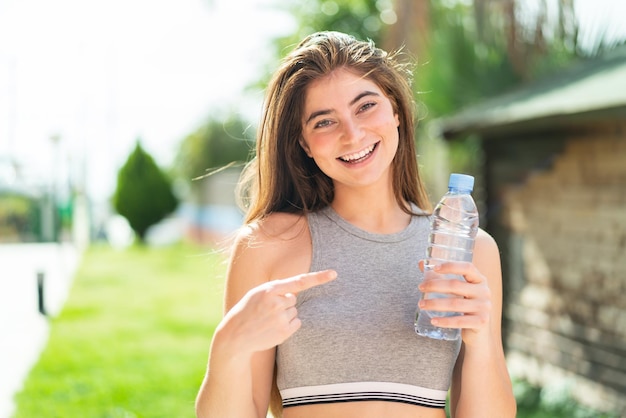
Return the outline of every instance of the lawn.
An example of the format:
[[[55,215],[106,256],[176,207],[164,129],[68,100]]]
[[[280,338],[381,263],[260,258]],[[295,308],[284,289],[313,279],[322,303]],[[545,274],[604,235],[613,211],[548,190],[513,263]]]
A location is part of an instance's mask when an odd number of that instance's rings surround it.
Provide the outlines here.
[[[48,344],[29,376],[22,391],[16,397],[17,406],[15,418],[52,417],[67,418],[194,417],[194,400],[202,379],[213,329],[221,317],[224,267],[224,257],[205,248],[178,246],[167,248],[136,248],[120,251],[97,245],[86,252],[65,307],[58,317],[51,320],[51,329]]]

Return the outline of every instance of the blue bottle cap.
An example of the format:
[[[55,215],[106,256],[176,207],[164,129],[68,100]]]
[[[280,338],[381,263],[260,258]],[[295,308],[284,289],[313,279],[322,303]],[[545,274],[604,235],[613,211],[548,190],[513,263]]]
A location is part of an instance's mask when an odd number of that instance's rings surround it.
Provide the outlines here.
[[[448,189],[468,190],[469,192],[473,191],[474,181],[474,177],[469,175],[463,174],[453,173],[450,175]]]

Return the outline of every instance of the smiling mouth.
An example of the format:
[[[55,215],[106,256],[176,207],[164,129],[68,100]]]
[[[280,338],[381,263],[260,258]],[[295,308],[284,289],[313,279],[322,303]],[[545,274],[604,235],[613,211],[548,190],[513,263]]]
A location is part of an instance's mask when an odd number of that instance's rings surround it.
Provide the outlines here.
[[[341,156],[338,159],[344,162],[354,164],[360,162],[364,160],[371,155],[378,145],[378,142],[358,152]]]

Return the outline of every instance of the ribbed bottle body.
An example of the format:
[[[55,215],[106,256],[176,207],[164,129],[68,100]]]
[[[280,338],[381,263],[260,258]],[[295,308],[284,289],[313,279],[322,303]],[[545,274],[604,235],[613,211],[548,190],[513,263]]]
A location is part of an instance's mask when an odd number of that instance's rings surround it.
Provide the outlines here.
[[[444,275],[436,273],[432,270],[435,265],[448,261],[472,262],[474,244],[479,224],[479,215],[474,201],[471,195],[471,188],[460,189],[455,187],[451,179],[449,190],[442,198],[436,206],[432,216],[431,227],[424,274],[424,280],[443,277],[452,280],[465,280],[462,276],[448,274]],[[453,340],[460,337],[460,329],[434,327],[431,323],[431,318],[435,317],[454,316],[460,314],[455,312],[425,311],[418,311],[415,326],[417,333],[431,338]],[[455,297],[449,294],[429,293],[421,296],[426,299]]]

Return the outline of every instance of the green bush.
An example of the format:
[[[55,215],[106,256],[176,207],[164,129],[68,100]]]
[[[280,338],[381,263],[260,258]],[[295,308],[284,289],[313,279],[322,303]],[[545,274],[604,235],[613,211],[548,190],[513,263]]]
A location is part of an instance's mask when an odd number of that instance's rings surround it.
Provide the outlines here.
[[[599,412],[580,405],[573,399],[570,392],[567,387],[561,386],[547,386],[542,388],[521,380],[515,380],[513,386],[518,408],[517,418],[617,418],[617,415]]]
[[[41,213],[40,203],[35,199],[29,196],[10,192],[6,193],[0,193],[0,241],[35,241],[39,239],[41,235]]]
[[[145,152],[137,140],[136,147],[118,173],[116,190],[113,197],[113,206],[118,213],[127,219],[130,226],[137,235],[140,242],[144,242],[145,236],[149,227],[159,222],[175,210],[179,201],[173,193],[171,181],[157,165],[149,154]]]

